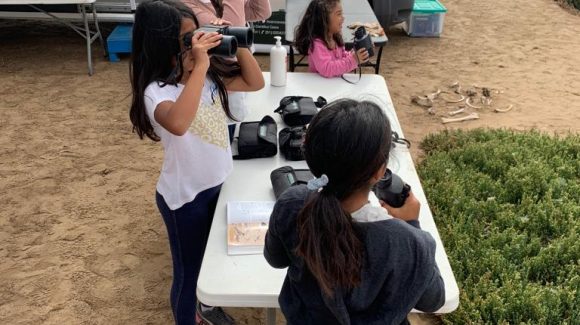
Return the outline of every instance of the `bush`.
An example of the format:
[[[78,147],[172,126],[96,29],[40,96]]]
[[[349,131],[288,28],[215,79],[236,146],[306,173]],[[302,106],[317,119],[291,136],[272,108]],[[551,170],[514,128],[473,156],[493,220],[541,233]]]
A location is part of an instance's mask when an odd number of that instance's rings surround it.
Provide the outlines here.
[[[444,132],[426,137],[421,145],[427,156],[418,166],[418,171],[460,289],[460,305],[457,311],[442,317],[446,324],[577,324],[580,319],[580,135],[571,135],[561,138],[548,136],[535,131],[520,133],[504,130],[480,130]]]
[[[567,0],[568,3],[575,7],[575,8],[580,10],[580,0]]]

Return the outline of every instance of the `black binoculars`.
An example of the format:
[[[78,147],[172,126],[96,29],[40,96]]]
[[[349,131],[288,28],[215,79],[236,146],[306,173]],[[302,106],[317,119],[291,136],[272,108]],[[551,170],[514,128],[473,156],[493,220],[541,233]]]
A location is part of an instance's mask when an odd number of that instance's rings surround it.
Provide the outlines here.
[[[293,186],[301,184],[307,184],[308,181],[315,178],[309,169],[295,169],[290,166],[284,166],[271,171],[270,177],[276,199],[287,189]]]
[[[183,37],[183,43],[186,48],[192,48],[191,39],[194,33],[202,31],[207,33],[212,32],[216,32],[223,35],[222,39],[219,45],[209,50],[207,54],[226,57],[235,56],[238,47],[243,47],[248,48],[253,45],[254,36],[252,28],[246,27],[218,26],[216,25],[205,25],[193,32],[186,33]]]
[[[365,48],[369,54],[369,58],[373,56],[374,54],[374,48],[372,40],[370,34],[365,30],[367,29],[363,26],[359,26],[355,31],[354,36],[354,42],[353,40],[354,47],[357,51],[361,48]]]
[[[383,178],[373,187],[373,191],[378,199],[382,200],[389,205],[397,208],[403,206],[408,196],[411,189],[409,185],[404,182],[401,178],[387,169]]]

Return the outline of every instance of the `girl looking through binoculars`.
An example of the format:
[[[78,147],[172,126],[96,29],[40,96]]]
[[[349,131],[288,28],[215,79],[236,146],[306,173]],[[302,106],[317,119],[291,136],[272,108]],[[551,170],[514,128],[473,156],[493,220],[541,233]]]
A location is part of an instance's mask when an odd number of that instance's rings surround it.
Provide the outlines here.
[[[232,170],[232,158],[225,116],[232,117],[228,101],[228,91],[257,91],[265,85],[260,68],[248,49],[242,48],[236,52],[237,64],[225,63],[219,58],[210,57],[207,52],[221,44],[222,35],[216,32],[194,32],[200,26],[193,12],[178,0],[149,0],[141,3],[136,10],[133,31],[130,73],[133,94],[130,115],[134,130],[142,140],[146,136],[154,141],[161,141],[164,151],[164,159],[156,189],[156,202],[167,228],[174,268],[170,300],[175,320],[179,324],[195,324],[196,286],[202,259],[221,185]],[[184,40],[184,34],[192,33],[190,38]]]

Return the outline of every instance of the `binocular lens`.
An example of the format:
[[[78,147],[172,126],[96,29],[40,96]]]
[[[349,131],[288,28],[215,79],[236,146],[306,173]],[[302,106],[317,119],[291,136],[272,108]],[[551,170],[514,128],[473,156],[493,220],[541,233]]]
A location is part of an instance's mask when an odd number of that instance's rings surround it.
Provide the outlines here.
[[[240,47],[249,47],[253,45],[254,39],[253,31],[251,28],[245,27],[228,27],[227,30],[227,34],[223,34],[233,36],[235,37]]]
[[[213,48],[208,51],[208,54],[211,54],[219,56],[230,57],[235,56],[237,51],[238,46],[238,42],[234,36],[223,35],[223,37],[220,43],[217,47]]]

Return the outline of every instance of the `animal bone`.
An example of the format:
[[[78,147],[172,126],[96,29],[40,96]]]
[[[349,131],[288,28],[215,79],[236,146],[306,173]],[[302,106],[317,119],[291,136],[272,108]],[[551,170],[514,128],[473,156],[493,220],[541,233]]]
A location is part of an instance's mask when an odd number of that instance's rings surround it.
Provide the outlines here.
[[[446,98],[442,95],[441,96],[445,102],[446,101],[448,103],[457,103],[462,102],[465,98],[465,96],[461,95],[460,94],[461,98],[460,99],[456,99],[450,100]],[[450,94],[449,92],[445,91],[441,93],[444,94]]]
[[[479,119],[479,115],[476,113],[472,113],[466,116],[455,118],[441,118],[443,124],[449,123],[460,122],[477,119]]]
[[[434,107],[431,107],[427,110],[430,115],[435,115],[436,113],[436,111]]]
[[[453,116],[461,113],[465,111],[465,109],[464,108],[460,108],[460,109],[453,111],[449,112],[448,114],[451,116]]]
[[[500,109],[496,108],[494,110],[495,112],[504,113],[510,111],[513,107],[513,105],[509,105],[508,107],[504,109]]]
[[[449,88],[454,89],[454,92],[461,95],[461,84],[460,86],[459,81],[457,81],[453,82],[450,86],[449,84]]]
[[[438,88],[437,91],[433,93],[427,95],[426,97],[432,101],[433,100],[437,98],[441,92],[440,88],[439,90]]]
[[[466,94],[471,97],[472,97],[478,94],[478,93],[475,89],[471,88],[466,90]]]
[[[412,102],[420,106],[425,107],[431,107],[433,106],[433,102],[430,98],[421,96],[412,96],[411,99]]]
[[[482,107],[473,105],[469,102],[471,101],[471,97],[468,97],[466,101],[466,105],[472,108],[477,109],[482,109],[480,108]]]

